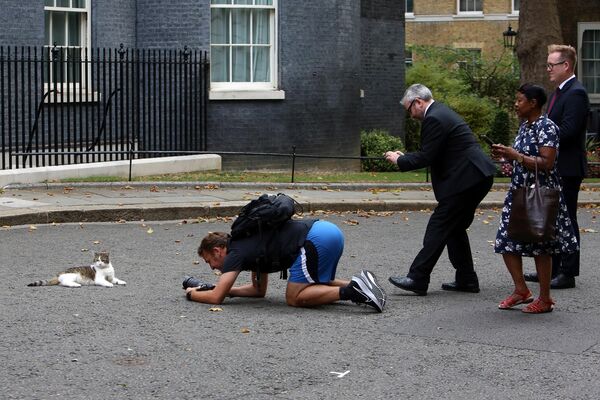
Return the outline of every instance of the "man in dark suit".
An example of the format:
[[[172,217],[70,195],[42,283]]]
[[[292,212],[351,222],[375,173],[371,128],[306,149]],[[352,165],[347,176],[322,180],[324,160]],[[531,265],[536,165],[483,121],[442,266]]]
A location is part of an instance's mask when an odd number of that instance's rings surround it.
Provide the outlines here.
[[[557,163],[569,216],[574,226],[578,242],[580,240],[577,218],[577,207],[579,190],[587,169],[586,150],[585,144],[586,136],[586,126],[589,109],[589,99],[586,91],[574,74],[577,58],[575,48],[565,45],[549,45],[548,50],[547,62],[546,66],[550,80],[557,88],[550,98],[547,113],[549,118],[558,125],[560,138]],[[564,254],[553,256],[553,260],[551,288],[557,289],[575,288],[575,277],[579,275],[580,254],[578,250],[576,253]],[[528,273],[524,276],[526,281],[537,281],[537,273]]]
[[[479,282],[474,268],[467,230],[473,220],[476,208],[491,188],[496,167],[490,159],[484,154],[471,130],[463,119],[448,107],[433,100],[431,92],[425,85],[415,84],[407,89],[401,102],[411,117],[422,121],[421,130],[421,151],[405,154],[398,151],[389,151],[385,153],[386,160],[398,165],[400,171],[407,171],[430,167],[433,190],[438,203],[428,223],[422,248],[414,260],[406,277],[389,277],[390,282],[399,288],[413,292],[419,295],[426,295],[432,270],[446,246],[449,258],[455,270],[455,282],[442,284],[442,290],[461,291],[475,293],[479,292]]]

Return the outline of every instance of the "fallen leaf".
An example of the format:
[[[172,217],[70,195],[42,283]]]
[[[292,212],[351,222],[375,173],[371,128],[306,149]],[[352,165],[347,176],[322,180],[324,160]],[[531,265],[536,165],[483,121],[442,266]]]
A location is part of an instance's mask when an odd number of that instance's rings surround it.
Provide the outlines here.
[[[154,232],[152,228],[149,228],[147,231],[148,234],[152,234]]]
[[[209,308],[209,311],[212,312],[219,312],[223,311],[222,308],[218,307],[213,307]]]
[[[246,334],[250,333],[250,330],[247,328],[243,328],[239,331],[242,333]]]
[[[37,230],[37,227],[33,225],[30,225],[29,227],[29,231],[32,231]]]
[[[92,242],[94,243],[92,244],[99,244],[102,242],[97,240]]]

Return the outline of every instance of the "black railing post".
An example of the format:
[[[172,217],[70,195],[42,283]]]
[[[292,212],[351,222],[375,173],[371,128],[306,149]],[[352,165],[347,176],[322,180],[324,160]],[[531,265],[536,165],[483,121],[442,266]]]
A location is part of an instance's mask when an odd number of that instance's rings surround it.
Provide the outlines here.
[[[295,175],[295,170],[296,152],[296,146],[292,146],[292,170],[291,183],[294,183]]]
[[[128,180],[131,181],[132,179],[132,163],[134,154],[133,149],[133,143],[130,139],[128,142],[129,146],[128,152],[129,160],[129,173]]]

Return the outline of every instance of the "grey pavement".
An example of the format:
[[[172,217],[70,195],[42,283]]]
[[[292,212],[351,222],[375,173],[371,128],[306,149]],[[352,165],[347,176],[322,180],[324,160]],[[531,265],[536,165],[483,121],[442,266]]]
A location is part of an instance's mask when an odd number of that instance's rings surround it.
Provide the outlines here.
[[[399,290],[387,282],[389,275],[403,276],[419,248],[434,201],[428,187],[409,186],[376,188],[331,186],[215,186],[211,184],[138,186],[125,184],[105,186],[52,186],[5,189],[3,194],[1,238],[0,285],[0,399],[238,399],[398,399],[596,399],[600,393],[600,245],[600,212],[597,189],[583,191],[580,212],[582,270],[575,289],[551,292],[556,302],[555,312],[538,316],[497,309],[497,303],[511,292],[510,278],[500,256],[492,249],[505,188],[499,187],[489,194],[468,232],[482,291],[478,294],[443,292],[440,284],[453,279],[453,268],[444,253],[433,272],[428,294],[424,298]],[[366,267],[374,272],[390,297],[383,313],[345,302],[307,310],[285,306],[285,282],[272,274],[265,299],[227,299],[217,312],[211,306],[186,301],[180,286],[183,276],[190,274],[209,281],[217,279],[195,252],[201,238],[209,231],[228,230],[232,219],[211,217],[237,211],[242,204],[264,191],[290,193],[304,204],[306,217],[317,217],[336,223],[346,235],[345,250],[338,268],[338,277],[347,278]],[[128,282],[125,287],[99,288],[25,287],[28,282],[47,278],[67,267],[89,263],[93,250],[109,250],[118,277]],[[71,218],[73,223],[42,223],[41,214],[47,222]],[[533,269],[532,259],[525,259],[525,270]],[[21,224],[5,223],[19,216]],[[153,213],[163,207],[169,214]],[[335,207],[341,212],[320,211]],[[106,222],[93,222],[98,215]],[[346,373],[342,378],[332,372]]]
[[[243,205],[261,193],[285,192],[295,198],[303,207],[305,211],[325,210],[344,211],[362,210],[385,211],[420,210],[434,207],[436,203],[429,184],[302,184],[200,183],[142,183],[14,185],[5,187],[0,195],[0,226],[91,221],[98,222],[146,220],[171,220],[235,215]],[[507,184],[495,185],[481,204],[481,208],[492,208],[501,206],[507,189]],[[600,184],[586,184],[579,198],[581,206],[600,204]]]

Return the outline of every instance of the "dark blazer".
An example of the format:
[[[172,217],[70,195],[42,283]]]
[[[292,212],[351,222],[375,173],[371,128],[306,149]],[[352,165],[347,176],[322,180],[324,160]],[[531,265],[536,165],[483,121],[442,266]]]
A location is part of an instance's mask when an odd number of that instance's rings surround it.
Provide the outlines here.
[[[427,111],[421,125],[421,151],[408,153],[398,159],[397,163],[400,170],[405,171],[418,169],[430,166],[432,185],[435,196],[438,201],[461,192],[482,181],[486,177],[493,176],[496,171],[495,165],[482,150],[470,128],[461,117],[444,104],[435,101]]]
[[[586,128],[588,115],[590,106],[588,96],[586,91],[580,82],[575,77],[566,83],[560,91],[548,115],[549,118],[558,125],[560,138],[558,154],[558,170],[560,175],[566,177],[584,177],[587,169],[585,139],[586,141]],[[552,99],[558,94],[555,92],[551,95],[548,105],[552,104]]]

